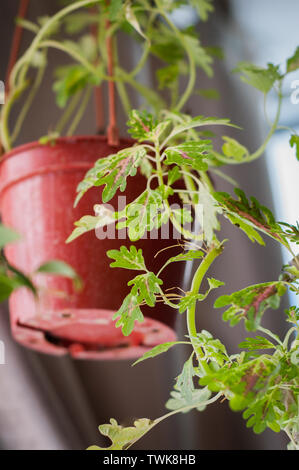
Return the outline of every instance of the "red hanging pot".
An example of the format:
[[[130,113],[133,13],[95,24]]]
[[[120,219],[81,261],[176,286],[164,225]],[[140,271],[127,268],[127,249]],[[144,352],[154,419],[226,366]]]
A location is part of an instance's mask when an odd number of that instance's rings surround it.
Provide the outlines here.
[[[120,329],[116,329],[112,317],[129,291],[127,283],[132,277],[132,271],[109,267],[110,261],[105,254],[107,250],[132,245],[129,240],[109,239],[99,240],[93,232],[87,233],[69,244],[64,243],[72,231],[74,222],[87,214],[93,214],[93,206],[101,202],[101,189],[93,188],[81,199],[77,207],[73,208],[77,185],[98,158],[104,157],[121,149],[132,145],[133,141],[129,139],[121,139],[118,147],[110,147],[105,136],[59,138],[54,145],[42,145],[37,142],[21,146],[4,156],[0,166],[0,202],[3,223],[17,230],[22,236],[21,242],[6,247],[6,255],[10,263],[27,273],[33,272],[40,264],[52,259],[59,259],[71,264],[84,281],[83,291],[75,292],[70,280],[54,276],[40,276],[37,281],[43,290],[40,302],[36,303],[29,291],[24,288],[15,291],[10,298],[10,314],[13,337],[20,343],[41,352],[61,355],[69,352],[72,356],[82,358],[126,358],[139,356],[158,343],[174,340],[175,312],[169,307],[158,303],[155,308],[142,308],[147,320],[137,325],[131,336],[123,337]],[[156,271],[173,251],[163,252],[154,260],[155,253],[173,243],[169,240],[157,239],[146,239],[133,244],[142,249],[149,270]],[[146,179],[139,173],[133,178],[128,178],[125,194],[127,203],[133,200],[145,189]],[[178,263],[175,270],[166,267],[163,278],[165,288],[176,286],[183,276],[183,265]],[[117,196],[110,203],[116,207]]]

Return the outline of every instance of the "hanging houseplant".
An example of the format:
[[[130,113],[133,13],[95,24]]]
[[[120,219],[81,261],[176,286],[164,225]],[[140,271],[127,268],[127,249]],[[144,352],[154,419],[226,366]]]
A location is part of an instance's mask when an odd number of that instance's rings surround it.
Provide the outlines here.
[[[55,87],[60,104],[64,104],[74,92],[105,79],[109,82],[111,110],[113,107],[113,86],[115,82],[129,119],[128,124],[131,141],[118,141],[113,114],[107,138],[58,138],[56,134],[49,135],[40,143],[14,150],[4,156],[1,166],[1,211],[7,224],[21,228],[28,220],[29,243],[8,247],[6,256],[27,271],[32,260],[40,263],[39,252],[65,259],[80,271],[87,261],[89,290],[72,298],[70,290],[67,300],[52,296],[36,307],[20,290],[12,294],[11,312],[14,335],[18,341],[30,347],[26,332],[37,335],[34,348],[45,351],[45,342],[58,354],[67,350],[76,357],[134,357],[146,351],[135,363],[152,358],[179,344],[190,346],[190,355],[176,381],[166,406],[170,412],[157,419],[141,418],[130,427],[120,426],[114,418],[99,430],[113,442],[108,450],[127,449],[159,423],[170,416],[195,409],[199,411],[218,400],[227,400],[232,410],[242,411],[248,425],[258,434],[268,428],[276,432],[285,431],[290,440],[289,448],[298,449],[299,386],[298,335],[299,310],[295,305],[287,309],[285,319],[291,325],[284,339],[262,326],[263,316],[268,308],[279,308],[281,298],[289,289],[298,294],[299,265],[292,244],[299,244],[299,226],[277,222],[270,210],[252,196],[249,200],[240,188],[234,188],[237,197],[215,190],[209,176],[212,171],[227,179],[219,167],[249,163],[260,157],[278,125],[282,98],[282,84],[286,75],[299,69],[299,49],[287,60],[285,73],[272,63],[263,68],[243,62],[234,70],[242,74],[242,79],[262,92],[266,98],[271,89],[277,94],[277,113],[264,142],[253,154],[234,138],[224,135],[221,150],[204,130],[206,126],[233,126],[228,119],[198,116],[194,118],[180,112],[194,89],[197,65],[211,74],[211,58],[192,29],[180,31],[171,20],[172,9],[192,2],[147,1],[126,2],[112,1],[107,7],[106,2],[98,0],[74,2],[39,26],[22,22],[37,35],[25,55],[17,62],[11,73],[9,95],[1,115],[1,137],[6,153],[12,148],[7,122],[12,103],[28,84],[27,74],[30,64],[39,64],[38,71],[43,69],[45,51],[52,46],[66,52],[79,62],[80,68],[60,70]],[[233,326],[243,321],[247,330],[263,335],[248,338],[240,344],[241,351],[229,355],[224,344],[207,331],[199,331],[196,319],[196,304],[204,301],[211,291],[225,285],[222,281],[206,276],[215,260],[220,257],[228,240],[218,240],[220,214],[244,232],[251,241],[264,245],[261,234],[270,237],[286,249],[293,259],[274,280],[248,286],[239,291],[217,297],[215,308],[227,307],[222,318]],[[47,37],[57,22],[80,7],[98,5],[102,6],[98,35],[102,62],[90,61],[73,45]],[[128,73],[117,63],[117,53],[110,54],[111,36],[120,26],[127,32],[135,32],[144,39],[141,60],[133,71]],[[172,104],[167,107],[160,96],[140,84],[136,79],[150,52],[168,64],[156,73],[161,87],[167,86]],[[187,339],[175,342],[171,329],[142,316],[149,307],[163,321],[164,311],[161,305],[186,315]],[[144,234],[161,229],[171,223],[186,242],[167,243],[164,250],[160,241],[142,239]],[[117,231],[128,230],[128,240],[109,245],[91,235],[96,230],[110,227],[115,223]],[[152,112],[131,110],[125,88],[128,84],[134,86],[153,108]],[[181,266],[199,259],[190,287],[185,292],[179,284]],[[71,234],[71,217],[65,213],[65,201],[71,202],[79,179],[75,204],[77,220]],[[204,20],[213,8],[209,0],[193,3]],[[61,184],[65,190],[57,208],[49,192],[52,186],[59,193]],[[114,207],[115,194],[127,191],[125,208]],[[187,84],[184,92],[180,94],[179,73],[187,71]],[[290,145],[299,152],[299,137],[291,129]],[[111,277],[102,258],[106,249],[114,272]],[[97,252],[103,264],[100,274],[93,263]],[[173,207],[171,198],[178,198],[189,207]],[[61,289],[62,284],[47,283],[47,292]],[[89,14],[79,18],[79,24],[93,22]],[[169,269],[173,265],[178,280],[174,286]],[[22,113],[12,136],[18,133]],[[47,177],[47,191],[40,181]],[[94,203],[97,207],[96,215],[91,215]],[[109,328],[115,319],[117,330]],[[208,289],[202,291],[204,278]],[[194,226],[185,227],[192,220]],[[31,219],[33,213],[39,220]],[[177,255],[171,249],[180,250]]]
[[[7,99],[2,111],[1,136],[4,149],[0,170],[0,201],[3,222],[22,234],[22,242],[6,247],[6,255],[9,261],[25,272],[31,272],[40,264],[49,259],[60,259],[73,266],[85,284],[81,292],[74,292],[71,282],[64,278],[45,276],[40,280],[45,292],[37,304],[30,292],[23,289],[14,292],[10,300],[10,310],[12,329],[15,339],[24,345],[40,351],[63,355],[67,350],[77,357],[132,357],[143,354],[146,349],[167,340],[174,340],[175,313],[167,304],[153,311],[146,306],[144,313],[159,322],[149,319],[126,339],[114,326],[112,316],[121,304],[123,298],[129,291],[127,284],[130,279],[130,273],[121,269],[111,272],[106,252],[130,242],[119,238],[98,240],[94,233],[90,233],[68,245],[64,244],[72,230],[74,222],[81,219],[86,214],[91,214],[99,200],[99,190],[93,189],[72,209],[77,186],[97,160],[134,145],[134,140],[119,138],[115,114],[115,85],[117,87],[126,111],[128,111],[128,99],[124,85],[132,85],[153,106],[165,103],[155,92],[144,87],[135,80],[150,52],[149,42],[145,41],[140,62],[130,74],[116,64],[115,37],[116,31],[125,25],[131,35],[143,35],[133,9],[128,1],[119,11],[102,1],[80,1],[68,6],[49,19],[41,19],[39,25],[24,19],[29,1],[22,1],[16,30],[8,76]],[[66,108],[55,132],[35,142],[11,149],[46,68],[47,54],[49,48],[55,48],[68,54],[78,62],[59,69],[54,87],[59,105]],[[93,86],[96,85],[97,115],[103,114],[100,85],[104,80],[108,80],[109,112],[109,123],[106,136],[70,136],[82,116]],[[162,250],[159,262],[169,256],[162,252],[170,243],[153,230],[150,239],[140,240],[136,249],[142,249],[153,272],[159,264],[152,254]],[[148,168],[144,167],[127,185],[124,193],[126,204],[132,202],[145,188]],[[74,43],[55,39],[55,33],[64,26],[69,30],[77,32],[76,21],[80,23],[80,28],[91,24],[92,35],[85,35],[78,41],[82,49]],[[167,28],[160,22],[158,13],[150,13],[150,19],[145,21],[147,9],[139,4],[137,11],[148,30],[152,30],[154,47],[159,51],[158,28]],[[27,90],[28,96],[11,135],[8,129],[9,114],[14,101]],[[23,56],[16,61],[17,50],[22,26],[37,34]],[[164,286],[171,288],[178,277],[183,279],[183,265],[168,271]],[[73,114],[83,93],[83,98],[65,139],[58,135],[67,124],[67,117]],[[179,110],[191,93],[195,81],[192,75],[185,94],[173,108]],[[177,92],[178,71],[171,80],[172,102]],[[34,66],[38,70],[32,84],[29,75]],[[81,16],[73,12],[88,6]],[[91,216],[82,222],[90,228]],[[117,197],[110,202],[117,210]],[[172,254],[177,254],[177,248],[172,248]],[[101,58],[93,51],[98,48]],[[62,291],[65,295],[54,295]],[[98,128],[104,124],[98,121]],[[134,166],[130,172],[134,175]]]

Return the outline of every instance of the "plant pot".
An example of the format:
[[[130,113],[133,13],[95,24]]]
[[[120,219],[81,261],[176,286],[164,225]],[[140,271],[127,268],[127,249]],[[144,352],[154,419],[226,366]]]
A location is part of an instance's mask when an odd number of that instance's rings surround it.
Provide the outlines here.
[[[42,352],[57,354],[69,352],[72,356],[105,358],[138,356],[154,345],[174,338],[175,312],[169,307],[158,303],[155,308],[143,308],[143,313],[148,317],[145,323],[139,325],[134,333],[124,340],[119,329],[115,330],[111,317],[120,306],[129,289],[127,282],[138,273],[128,270],[109,267],[110,261],[106,255],[108,249],[118,249],[122,245],[131,246],[129,239],[98,239],[94,232],[87,233],[67,245],[65,241],[72,231],[74,222],[87,214],[94,215],[93,206],[101,202],[101,189],[93,188],[84,195],[77,207],[73,208],[77,185],[98,158],[104,157],[121,149],[132,145],[133,141],[129,139],[121,139],[119,147],[110,147],[103,136],[82,137],[57,139],[55,145],[42,145],[37,142],[18,147],[4,157],[0,166],[0,204],[3,223],[17,230],[22,236],[21,241],[6,247],[6,255],[9,262],[26,273],[32,272],[41,264],[53,258],[70,263],[84,281],[83,291],[75,292],[70,280],[58,276],[40,275],[35,279],[42,288],[41,298],[37,304],[31,293],[24,288],[15,291],[10,298],[10,316],[14,338],[23,345]],[[146,239],[133,244],[142,249],[148,268],[155,271],[169,256],[178,253],[177,247],[163,252],[155,259],[155,252],[174,244],[172,240]],[[127,202],[134,200],[146,187],[146,180],[140,173],[128,179],[126,192],[120,194],[126,196]],[[176,269],[166,268],[162,277],[166,288],[177,285],[183,275],[183,263],[177,263]],[[117,195],[110,203],[116,207]],[[110,333],[111,339],[110,343],[104,340]]]

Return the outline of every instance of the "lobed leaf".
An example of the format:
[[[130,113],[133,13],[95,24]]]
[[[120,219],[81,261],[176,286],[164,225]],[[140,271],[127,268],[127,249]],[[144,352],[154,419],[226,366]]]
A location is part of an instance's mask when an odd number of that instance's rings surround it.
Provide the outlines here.
[[[154,422],[146,418],[142,418],[135,421],[133,427],[124,427],[118,424],[115,419],[110,419],[110,424],[99,425],[99,430],[102,435],[109,437],[112,443],[111,446],[104,448],[95,445],[90,447],[86,450],[124,450],[141,437],[149,431],[153,426]]]
[[[157,356],[167,351],[175,345],[180,343],[176,341],[172,341],[174,342],[167,342],[156,346],[149,351],[147,352],[141,357],[133,363],[133,366],[147,359],[156,357]]]
[[[134,328],[135,321],[141,322],[145,321],[143,315],[140,309],[139,302],[137,296],[131,293],[126,296],[120,308],[113,316],[113,320],[117,320],[116,323],[116,328],[121,327],[124,336],[129,336],[132,332]]]
[[[265,68],[251,64],[247,62],[240,62],[232,72],[244,74],[241,76],[241,80],[250,85],[256,88],[266,94],[270,91],[274,84],[282,78],[279,72],[279,66],[275,66],[269,62],[266,69]]]
[[[287,61],[287,73],[292,72],[298,69],[299,67],[299,47],[297,47],[292,57],[290,57]]]
[[[271,211],[266,207],[262,205],[253,197],[248,200],[244,192],[240,188],[235,188],[235,192],[238,197],[237,201],[227,193],[223,192],[217,192],[213,193],[213,196],[219,204],[222,209],[225,216],[235,225],[245,232],[251,241],[256,241],[263,246],[264,242],[257,232],[256,229],[264,233],[282,243],[286,242],[285,241],[281,234],[281,229],[279,225],[276,221]]]
[[[280,303],[280,297],[286,292],[286,288],[283,282],[277,281],[273,282],[269,282],[253,285],[229,295],[220,296],[215,302],[213,307],[219,308],[231,305],[223,314],[223,321],[229,321],[231,326],[234,326],[244,318],[245,326],[248,331],[254,331],[259,327],[263,314],[268,308],[277,309]]]
[[[169,165],[174,164],[181,166],[190,166],[194,169],[200,171],[206,171],[208,168],[208,164],[205,160],[209,158],[210,152],[212,150],[211,141],[207,140],[203,140],[196,142],[188,142],[175,146],[167,148],[164,153],[166,155],[165,164]]]
[[[160,288],[159,286],[163,284],[163,281],[156,276],[153,272],[147,272],[146,274],[142,274],[137,276],[133,279],[128,282],[128,286],[133,286],[131,292],[134,295],[136,295],[140,304],[144,301],[148,306],[153,307],[156,302],[156,294],[160,292]]]
[[[114,262],[109,265],[112,267],[117,267],[126,269],[146,271],[145,261],[141,249],[137,249],[133,244],[129,249],[125,246],[121,246],[119,250],[110,250],[106,253],[108,257],[115,260]]]

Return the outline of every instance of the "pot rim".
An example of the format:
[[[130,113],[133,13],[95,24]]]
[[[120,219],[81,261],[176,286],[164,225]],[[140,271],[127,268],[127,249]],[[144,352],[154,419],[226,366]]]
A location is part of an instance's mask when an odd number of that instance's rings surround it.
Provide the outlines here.
[[[120,137],[118,146],[110,146],[107,141],[108,139],[106,135],[79,135],[77,136],[65,136],[57,138],[54,145],[50,143],[42,144],[38,141],[30,142],[16,147],[4,155],[0,161],[0,170],[5,169],[6,164],[9,162],[13,163],[12,157],[21,157],[21,159],[26,158],[21,155],[25,154],[29,151],[37,149],[47,152],[59,148],[71,149],[71,146],[82,143],[104,143],[107,147],[111,149],[111,153],[115,153],[123,147],[129,147],[137,141],[129,137]],[[22,171],[18,176],[14,173],[1,181],[0,182],[0,199],[6,189],[13,185],[38,174],[48,173],[50,171],[65,170],[65,164],[59,165],[47,165],[45,160],[43,167],[29,171]],[[73,164],[71,169],[88,171],[93,166],[91,163],[83,162],[84,163]],[[14,162],[18,166],[19,159]],[[66,169],[70,169],[69,164]]]
[[[108,138],[106,135],[80,135],[76,136],[64,136],[54,139],[55,143],[54,145],[50,143],[43,144],[38,141],[34,141],[20,145],[14,148],[8,152],[3,155],[0,161],[0,165],[6,160],[23,152],[32,149],[41,147],[42,148],[49,148],[53,147],[57,144],[70,144],[72,145],[76,143],[92,141],[107,142]],[[136,142],[135,140],[129,137],[119,137],[119,143],[125,143]],[[114,146],[111,146],[111,148],[118,148],[118,145]]]

